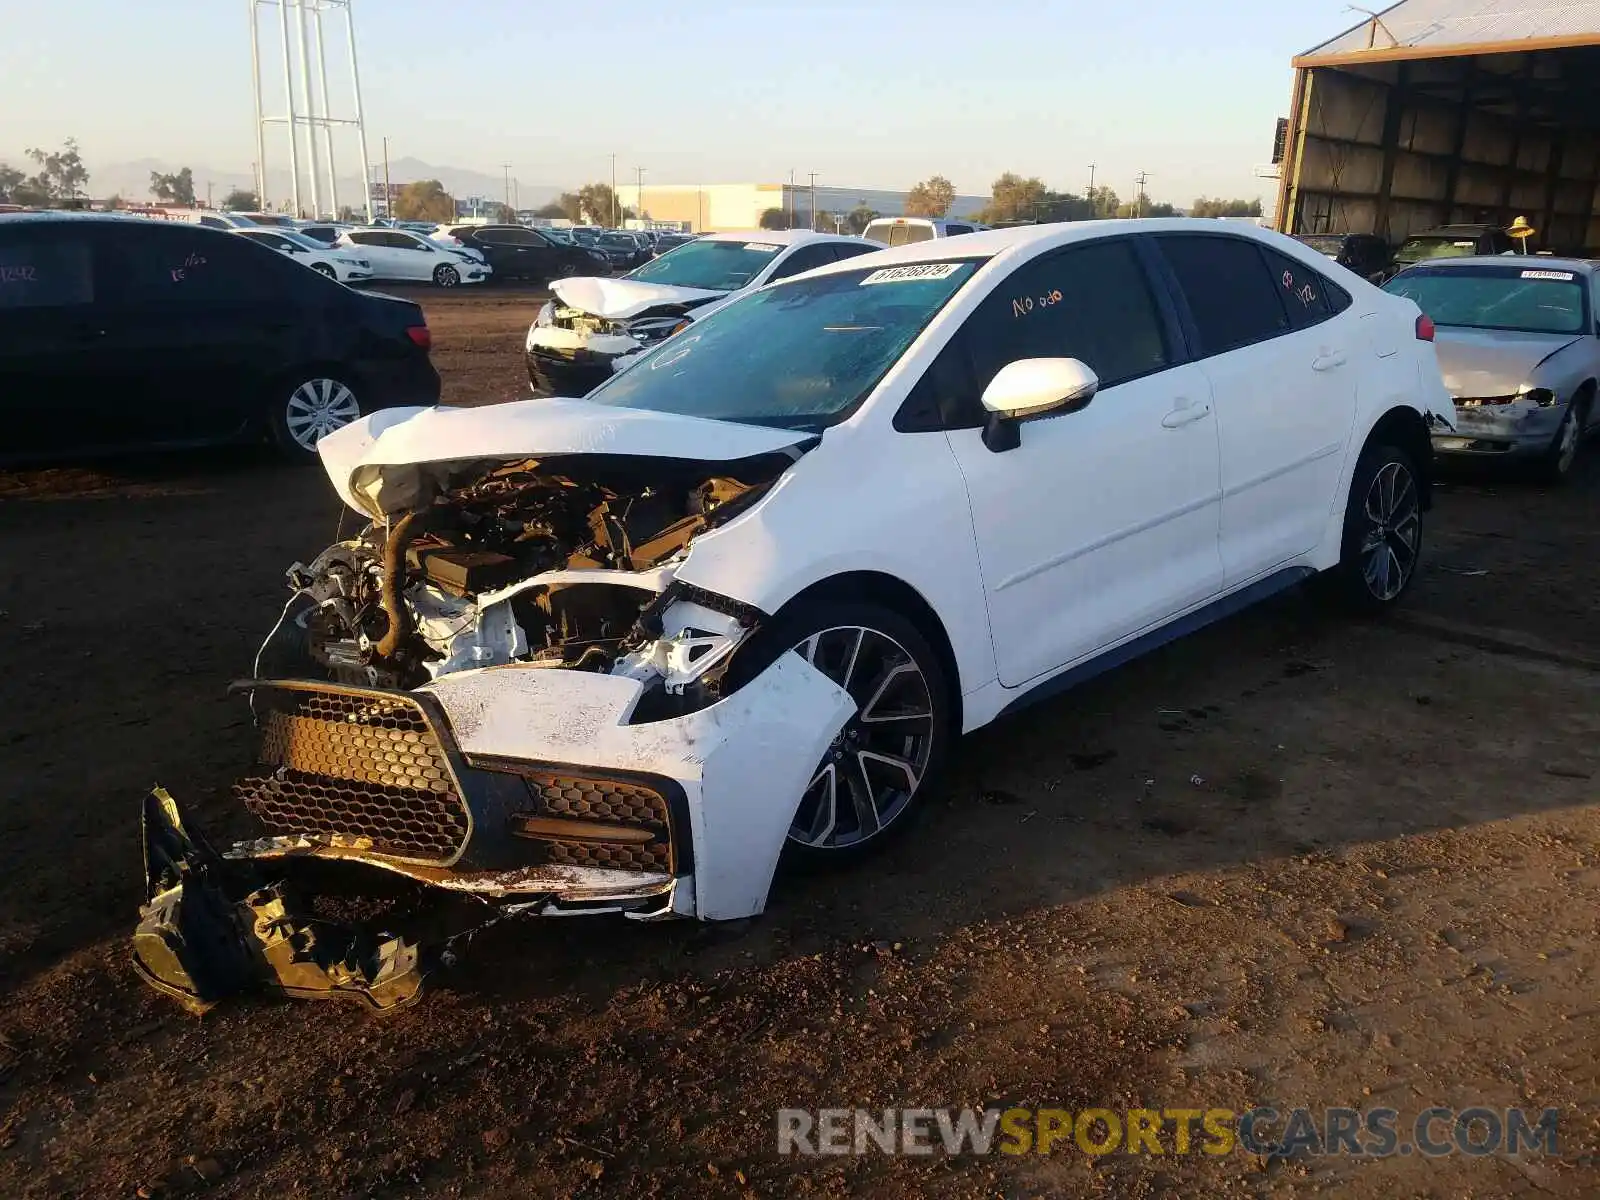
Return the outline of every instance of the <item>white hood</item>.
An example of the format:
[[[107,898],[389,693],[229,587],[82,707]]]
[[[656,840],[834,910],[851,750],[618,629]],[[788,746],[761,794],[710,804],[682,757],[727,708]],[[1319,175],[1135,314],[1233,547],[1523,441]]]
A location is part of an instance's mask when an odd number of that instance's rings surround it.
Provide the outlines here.
[[[561,303],[589,314],[607,319],[626,319],[659,305],[696,303],[726,295],[725,291],[709,290],[650,283],[621,278],[575,277],[552,282],[551,290]]]
[[[363,417],[321,439],[317,448],[334,488],[346,504],[375,518],[427,504],[443,488],[447,476],[469,464],[571,455],[614,455],[699,461],[728,462],[791,449],[813,439],[808,433],[555,398],[533,399],[468,409],[446,407],[385,409]]]

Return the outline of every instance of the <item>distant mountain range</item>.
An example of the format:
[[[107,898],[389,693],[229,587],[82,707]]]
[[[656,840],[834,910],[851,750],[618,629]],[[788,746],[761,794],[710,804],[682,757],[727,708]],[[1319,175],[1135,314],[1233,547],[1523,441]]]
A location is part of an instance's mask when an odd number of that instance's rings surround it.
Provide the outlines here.
[[[192,170],[198,199],[205,201],[209,184],[212,203],[217,204],[233,189],[253,190],[254,182],[250,169],[225,169],[203,164],[144,158],[120,163],[87,163],[90,170],[89,193],[98,200],[115,194],[130,202],[149,200],[150,173],[173,174],[188,165]],[[499,199],[505,195],[504,177],[468,169],[430,164],[412,157],[393,159],[389,165],[389,178],[396,185],[427,179],[438,179],[448,193],[460,199],[475,196]],[[520,182],[515,187],[515,200],[520,208],[538,207],[555,199],[564,188]],[[286,199],[292,189],[287,168],[268,171],[268,201],[275,207]],[[340,203],[358,205],[362,192],[362,181],[356,174],[341,170],[337,180]],[[309,206],[309,190],[305,174],[306,164],[302,162],[302,203]],[[19,154],[0,159],[25,168],[27,159]],[[325,171],[318,184],[325,190]]]

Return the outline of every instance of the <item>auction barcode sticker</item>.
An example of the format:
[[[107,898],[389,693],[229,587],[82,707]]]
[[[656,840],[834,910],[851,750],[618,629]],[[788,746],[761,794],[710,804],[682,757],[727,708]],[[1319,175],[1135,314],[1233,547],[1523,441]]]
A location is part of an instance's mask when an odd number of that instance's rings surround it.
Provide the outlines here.
[[[960,268],[960,263],[946,262],[948,263],[926,263],[876,270],[861,280],[861,286],[885,283],[924,280],[936,280],[948,278]]]
[[[753,242],[751,243],[746,243],[743,248],[749,251],[765,253],[774,253],[781,249],[781,246],[774,244]]]
[[[1546,270],[1523,270],[1520,278],[1527,279],[1562,281],[1569,282],[1575,280],[1575,275],[1569,272]]]

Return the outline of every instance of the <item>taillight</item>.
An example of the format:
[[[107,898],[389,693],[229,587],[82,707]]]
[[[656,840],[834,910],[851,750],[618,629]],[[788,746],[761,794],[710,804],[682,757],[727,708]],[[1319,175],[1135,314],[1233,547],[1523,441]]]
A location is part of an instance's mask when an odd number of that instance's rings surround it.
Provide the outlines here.
[[[406,334],[415,345],[425,350],[431,350],[431,330],[426,325],[407,327]]]
[[[1415,328],[1416,339],[1433,343],[1435,339],[1436,328],[1433,321],[1427,314],[1423,313],[1417,317]]]

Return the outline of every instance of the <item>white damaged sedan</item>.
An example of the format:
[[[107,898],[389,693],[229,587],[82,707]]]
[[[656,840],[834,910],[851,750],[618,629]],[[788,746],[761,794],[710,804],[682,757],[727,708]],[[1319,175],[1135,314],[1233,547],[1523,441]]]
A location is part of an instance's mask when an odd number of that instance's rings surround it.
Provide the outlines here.
[[[263,731],[262,767],[236,789],[265,835],[234,853],[257,861],[296,856],[353,861],[545,913],[620,911],[636,918],[740,919],[762,911],[781,853],[849,858],[904,826],[962,733],[1313,575],[1350,604],[1370,611],[1396,604],[1416,575],[1429,496],[1430,431],[1454,417],[1420,311],[1282,236],[1232,224],[1187,220],[1091,223],[992,231],[887,250],[764,288],[718,310],[585,398],[378,412],[324,438],[318,448],[338,495],[371,524],[290,573],[292,597],[246,685]]]

